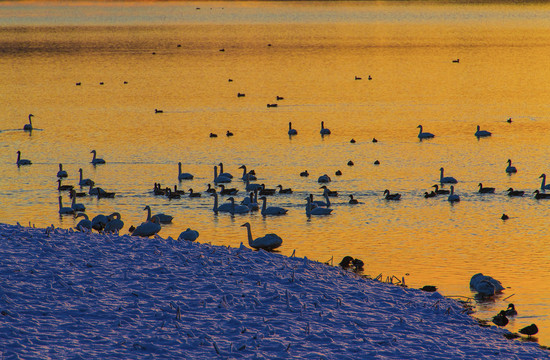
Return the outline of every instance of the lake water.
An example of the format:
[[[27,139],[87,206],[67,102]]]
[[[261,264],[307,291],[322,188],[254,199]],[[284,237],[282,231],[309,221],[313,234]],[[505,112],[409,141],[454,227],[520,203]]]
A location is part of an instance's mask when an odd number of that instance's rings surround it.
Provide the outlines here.
[[[489,319],[513,301],[520,314],[506,327],[513,331],[535,322],[539,327],[538,342],[550,346],[549,228],[550,200],[535,200],[531,193],[540,187],[539,175],[550,172],[550,70],[550,5],[475,5],[415,3],[259,3],[255,2],[145,3],[7,3],[0,5],[0,51],[2,112],[0,126],[0,222],[73,228],[79,219],[58,214],[57,170],[60,162],[70,175],[63,183],[77,185],[79,168],[105,190],[116,191],[115,199],[79,198],[90,217],[119,211],[128,228],[145,220],[144,206],[175,216],[172,224],[163,226],[159,236],[175,238],[188,227],[200,231],[199,242],[236,247],[247,240],[243,222],[249,222],[256,237],[272,231],[285,239],[280,253],[324,261],[349,255],[364,260],[366,275],[403,278],[410,287],[436,284],[443,295],[473,297],[468,280],[478,271],[499,279],[507,289],[492,301],[475,304],[478,318]],[[269,196],[268,204],[289,209],[286,216],[264,218],[258,213],[243,215],[213,214],[213,197],[170,199],[152,194],[153,184],[204,191],[213,178],[213,167],[221,162],[236,177],[230,186],[239,188],[239,202],[245,194],[239,166],[246,164],[269,189],[279,184],[294,189],[293,194]],[[329,188],[341,196],[331,199],[333,212],[331,216],[306,218],[304,198],[311,193],[321,200],[318,176],[330,174]],[[439,168],[460,181],[454,186],[462,201],[450,205],[445,195],[425,200],[423,194],[439,181]],[[419,142],[417,125],[436,135],[434,139]],[[386,201],[382,194],[385,188],[403,195],[400,201]],[[90,164],[92,148],[108,163],[94,167]],[[17,150],[34,164],[17,168],[15,164]],[[194,180],[178,182],[179,161]],[[32,133],[21,131],[29,113],[35,114]],[[505,191],[510,187],[527,192],[523,198],[510,198]],[[475,138],[476,125],[494,134],[489,138]],[[495,194],[479,195],[479,183],[496,188]],[[518,169],[517,174],[505,174],[508,158]],[[320,137],[321,121],[333,132],[330,136]],[[287,133],[289,121],[299,134],[290,138]],[[349,194],[362,203],[349,206]],[[305,169],[311,174],[308,178],[298,176]],[[70,202],[66,192],[62,192],[64,203]],[[504,212],[510,219],[500,220]]]

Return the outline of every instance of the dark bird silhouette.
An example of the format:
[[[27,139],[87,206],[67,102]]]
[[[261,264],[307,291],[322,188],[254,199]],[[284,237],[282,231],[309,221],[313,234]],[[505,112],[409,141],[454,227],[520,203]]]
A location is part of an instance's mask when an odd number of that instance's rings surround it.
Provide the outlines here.
[[[505,311],[505,315],[508,316],[516,316],[517,314],[517,312],[515,308],[514,304],[510,303]]]
[[[532,324],[519,330],[519,333],[526,335],[529,337],[538,333],[538,327],[534,324]]]
[[[498,326],[501,327],[503,327],[507,325],[509,321],[508,318],[507,318],[504,310],[503,309],[500,313],[493,317],[492,322]]]
[[[350,267],[354,259],[350,256],[345,256],[339,264],[339,266],[345,269],[346,269]]]
[[[477,192],[486,194],[489,193],[493,193],[495,192],[495,188],[493,187],[483,187],[482,183],[480,183],[478,184],[479,188],[479,191]]]
[[[505,214],[502,214],[501,219],[504,220],[508,220],[509,218],[509,216]]]
[[[356,143],[355,139],[352,138],[350,141],[350,143]]]

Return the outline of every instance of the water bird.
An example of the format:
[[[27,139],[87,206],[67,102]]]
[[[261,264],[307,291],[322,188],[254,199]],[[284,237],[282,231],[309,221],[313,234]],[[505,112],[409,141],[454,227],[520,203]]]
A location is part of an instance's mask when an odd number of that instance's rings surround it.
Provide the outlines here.
[[[439,189],[439,185],[435,184],[431,186],[435,188],[435,193],[439,195],[442,194],[449,194],[450,192],[449,190],[443,189]]]
[[[546,199],[550,198],[550,194],[546,193],[542,193],[538,190],[536,190],[532,193],[536,194],[534,196],[535,199]]]
[[[217,169],[218,169],[217,166],[214,166],[214,178],[213,182],[217,184],[218,183],[228,183],[232,181],[231,178],[225,176],[219,175],[218,176]]]
[[[231,131],[227,130],[226,135],[228,137],[234,136],[234,135]]]
[[[76,229],[82,232],[88,232],[92,230],[92,224],[87,214],[81,212],[77,214],[75,218],[82,217],[84,217],[84,219],[80,220],[76,226]]]
[[[364,267],[364,262],[361,260],[357,258],[355,258],[354,260],[353,258],[352,264],[354,268],[353,271],[358,272],[363,271]]]
[[[57,173],[57,177],[59,178],[68,177],[67,171],[63,170],[63,166],[60,162],[59,167],[59,171]]]
[[[220,171],[220,176],[226,177],[232,179],[233,179],[233,175],[229,173],[225,172],[224,173],[223,167],[223,163],[221,162],[217,165],[219,165]]]
[[[308,177],[309,175],[308,171],[306,170],[300,173],[301,178],[302,177]]]
[[[95,182],[88,178],[84,179],[83,178],[83,172],[82,168],[79,169],[80,177],[79,182],[79,186],[94,186],[95,184]]]
[[[512,123],[512,118],[508,118],[507,121],[508,123]]]
[[[74,214],[75,210],[73,208],[69,207],[63,207],[62,202],[62,196],[60,196],[58,197],[59,207],[59,214],[63,214],[61,215],[68,214]]]
[[[81,84],[81,82],[76,82],[76,86],[80,86]]]
[[[284,100],[284,97],[280,96],[276,96],[276,99],[277,101]]]
[[[458,181],[453,177],[448,177],[450,176],[445,177],[444,174],[444,169],[442,166],[440,169],[440,183],[442,184],[447,183],[452,184],[456,184]]]
[[[35,115],[29,113],[28,118],[29,123],[24,125],[23,130],[26,131],[32,131],[33,129],[32,122],[31,118]]]
[[[316,200],[315,202],[313,199],[313,194],[308,195],[310,196],[311,204],[312,208],[319,207],[330,207],[331,203],[327,193],[325,189],[322,196],[325,198],[326,201],[325,202]]]
[[[210,194],[212,195],[210,196],[214,196],[214,204],[213,209],[214,213],[223,212],[230,212],[231,210],[231,204],[229,203],[225,203],[219,206],[218,205],[218,196],[217,192],[214,192]]]
[[[98,214],[93,218],[91,222],[92,228],[98,231],[98,232],[102,231],[108,222],[109,220],[107,216],[102,214]]]
[[[324,185],[320,187],[321,190],[322,188],[327,195],[327,196],[336,197],[338,196],[338,191],[333,191],[329,189],[326,185]]]
[[[214,133],[210,133],[209,137],[212,138],[216,138],[217,136],[218,135]]]
[[[265,184],[261,184],[261,189],[259,189],[259,195],[261,196],[268,195],[273,195],[276,193],[276,189],[268,188],[265,187]]]
[[[515,305],[512,303],[510,303],[505,311],[505,315],[508,316],[516,316],[517,314],[517,310],[515,309]]]
[[[306,197],[307,204],[306,205],[306,214],[309,218],[312,215],[330,215],[333,210],[333,209],[321,207],[318,207],[312,208],[311,195],[312,197],[311,193],[310,195]]]
[[[478,273],[473,275],[470,281],[470,288],[478,292],[482,296],[492,296],[496,293],[500,292],[505,289],[500,282],[490,276],[484,275],[482,273]]]
[[[248,243],[251,248],[258,249],[262,249],[268,251],[273,250],[281,246],[283,241],[281,237],[273,233],[269,233],[263,236],[264,237],[259,237],[253,240],[250,223],[246,222],[240,226],[248,228],[247,229]]]
[[[321,122],[321,127],[320,134],[323,135],[327,135],[331,134],[331,133],[330,129],[324,127],[324,121]]]
[[[259,191],[261,188],[262,190],[262,184],[255,184],[257,183],[251,184],[249,180],[247,180],[249,179],[245,180],[245,190],[248,192],[255,191]]]
[[[57,190],[60,191],[69,191],[73,190],[74,186],[72,185],[62,185],[62,181],[63,180],[59,179],[56,181],[58,182],[58,186]]]
[[[343,269],[347,269],[350,268],[353,262],[354,258],[350,256],[344,256],[340,263],[339,262],[339,266],[343,268]]]
[[[261,199],[263,203],[262,205],[261,212],[262,216],[273,215],[285,215],[288,211],[288,210],[281,207],[277,207],[273,206],[267,207],[267,197],[263,196],[259,199]]]
[[[243,205],[250,207],[250,211],[255,211],[259,210],[259,208],[257,200],[257,191],[253,191],[255,192],[250,192],[250,194],[243,199],[240,204]]]
[[[482,193],[486,194],[489,193],[493,193],[495,192],[495,188],[493,187],[483,187],[482,183],[480,183],[478,184],[479,188],[478,193]]]
[[[250,181],[257,180],[257,177],[252,172],[247,172],[247,168],[246,165],[242,165],[238,168],[241,169],[243,169],[243,174],[241,178],[244,181],[248,180]]]
[[[354,166],[354,162],[350,160],[349,160],[347,164],[349,166]]]
[[[455,63],[459,63],[460,60],[457,58],[458,59],[453,59],[452,62]]]
[[[357,76],[355,76],[355,80],[362,80],[362,78]]]
[[[508,196],[513,197],[523,197],[525,192],[520,190],[514,190],[514,189],[510,187],[507,191],[508,192]]]
[[[338,169],[335,173],[336,176],[341,176],[342,174],[343,173],[339,170]]]
[[[292,194],[293,192],[294,191],[290,188],[283,188],[283,186],[281,185],[277,185],[276,188],[279,188],[279,194]]]
[[[359,201],[353,197],[355,196],[351,194],[349,195],[350,199],[348,203],[351,204],[359,204]]]
[[[397,193],[391,194],[389,190],[387,189],[385,189],[383,194],[386,200],[400,200],[401,196],[401,194]]]
[[[371,75],[369,75],[368,78],[368,80],[372,80],[373,79]]]
[[[512,163],[511,159],[508,159],[507,161],[508,165],[505,170],[507,174],[516,173],[517,173],[517,171],[516,167],[511,165]]]
[[[429,192],[431,193],[425,192],[424,194],[424,198],[430,198],[435,197],[438,195],[433,191]]]
[[[157,113],[163,113],[163,110],[159,109],[156,109],[155,107],[154,112]]]
[[[21,152],[19,151],[17,151],[17,160],[16,162],[17,166],[31,165],[33,163],[30,160],[26,159],[21,159]]]
[[[174,185],[174,188],[173,193],[181,195],[185,195],[185,191],[180,189],[178,189],[177,185]]]
[[[154,183],[154,185],[153,194],[157,196],[164,196],[166,192],[164,188],[163,190],[160,183]]]
[[[377,143],[379,141],[375,138],[373,138],[372,141],[373,143]]]
[[[502,310],[500,313],[493,317],[492,322],[498,326],[501,327],[503,327],[507,325],[509,321],[507,317],[506,318],[505,310]]]
[[[427,132],[423,132],[423,127],[422,125],[418,125],[417,128],[421,129],[419,131],[418,138],[422,140],[422,139],[426,139],[433,138],[435,135],[431,133]]]
[[[267,105],[267,109],[268,108],[278,107],[278,104],[276,103],[268,103]]]
[[[508,220],[509,218],[509,216],[507,214],[503,213],[501,217],[502,220]]]
[[[379,165],[380,164],[379,160],[375,160],[374,163],[374,165]]]
[[[99,190],[96,195],[98,199],[105,198],[114,198],[116,194],[115,192],[108,192],[100,188],[98,188]]]
[[[519,333],[526,335],[529,337],[538,333],[538,328],[535,324],[531,324],[531,325],[525,327],[519,330]]]
[[[452,203],[452,202],[456,202],[460,201],[460,199],[459,195],[455,194],[454,191],[454,187],[452,184],[450,187],[450,193],[447,200]]]
[[[480,130],[480,126],[478,125],[477,125],[477,131],[475,132],[475,136],[479,138],[482,137],[487,137],[492,135],[492,133],[488,131],[484,130]]]
[[[188,228],[184,231],[179,234],[178,239],[179,240],[195,241],[199,236],[199,232],[198,231]]]
[[[352,144],[356,143],[356,140],[352,138],[350,141],[351,144],[352,142]]]
[[[124,224],[125,223],[121,220],[121,216],[119,212],[114,212],[107,217],[108,221],[104,228],[104,232],[107,233],[114,233],[118,232],[123,228]]]
[[[131,236],[149,237],[154,235],[160,231],[161,229],[160,221],[158,217],[154,215],[151,219],[144,222],[134,229]]]
[[[70,193],[69,192],[69,196],[72,200],[73,197],[84,197],[86,196],[86,192],[78,192],[74,191]]]
[[[204,191],[211,194],[216,193],[216,189],[212,187],[211,188],[211,184],[207,184],[207,189]]]
[[[202,194],[200,193],[194,192],[192,188],[191,188],[187,191],[189,191],[189,196],[190,198],[194,198],[201,197]]]
[[[245,94],[243,93],[237,93],[237,97],[245,97]]]
[[[89,152],[93,154],[93,158],[91,162],[94,165],[100,164],[104,164],[106,163],[104,159],[96,157],[96,150],[91,150],[93,151]]]
[[[179,199],[181,198],[181,194],[173,192],[170,188],[167,187],[165,190],[165,194],[168,199],[170,200],[175,199]]]
[[[541,186],[540,189],[543,190],[550,190],[550,184],[546,184],[546,174],[542,173],[539,178],[542,178]]]
[[[221,184],[219,186],[221,189],[219,193],[221,194],[219,195],[235,195],[237,194],[239,190],[235,188],[225,188],[225,185]]]
[[[188,173],[183,173],[182,170],[182,163],[180,162],[178,162],[178,180],[191,180],[195,177],[192,174]]]
[[[289,126],[288,135],[296,135],[298,134],[297,130],[292,128],[292,124],[293,123],[289,122]]]
[[[160,223],[167,224],[172,222],[173,218],[173,216],[164,214],[165,213],[159,213],[154,215],[159,221]],[[151,213],[151,209],[149,205],[148,205],[142,210],[147,210],[148,214],[147,215],[146,221],[151,221],[152,218]]]
[[[231,205],[229,212],[232,214],[230,215],[238,214],[242,214],[250,212],[250,208],[248,206],[244,205],[236,205],[235,203],[235,199],[232,197],[230,197],[226,200],[230,201],[230,205]]]
[[[323,175],[318,178],[318,182],[321,183],[326,183],[331,182],[331,178],[326,174]]]
[[[71,189],[71,199],[72,197],[71,208],[75,211],[85,211],[86,207],[81,203],[76,203],[76,191],[73,189]]]

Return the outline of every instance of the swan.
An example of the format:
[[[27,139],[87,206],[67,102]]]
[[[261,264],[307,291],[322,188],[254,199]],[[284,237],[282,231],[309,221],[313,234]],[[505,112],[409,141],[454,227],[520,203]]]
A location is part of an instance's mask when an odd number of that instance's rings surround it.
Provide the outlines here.
[[[220,162],[219,164],[220,170],[220,176],[223,176],[228,178],[233,179],[233,175],[229,173],[224,173],[223,168],[223,163]]]
[[[201,197],[201,195],[203,194],[194,192],[192,188],[191,188],[187,191],[189,191],[189,196],[190,198],[194,198]]]
[[[258,193],[259,192],[255,191],[254,192],[250,192],[250,195],[245,197],[241,202],[241,205],[244,205],[249,207],[251,212],[252,211],[256,211],[260,209],[259,208],[257,201],[257,197]]]
[[[446,183],[455,184],[458,182],[454,177],[445,177],[444,174],[444,169],[442,166],[440,169],[440,183],[442,184]]]
[[[180,161],[178,164],[178,180],[190,180],[194,178],[194,177],[192,174],[188,173],[182,173],[182,164]]]
[[[239,190],[235,188],[227,188],[227,190],[223,184],[222,184],[218,186],[221,188],[220,193],[220,195],[235,195],[237,194]]]
[[[73,208],[69,207],[63,207],[62,204],[62,196],[60,196],[58,197],[59,203],[59,214],[74,214],[75,210]]]
[[[288,135],[296,135],[298,134],[297,130],[292,128],[292,124],[293,123],[289,122],[289,126]]]
[[[480,126],[478,124],[477,127],[477,131],[475,132],[475,136],[479,138],[480,137],[487,137],[492,135],[491,132],[483,130],[480,130]]]
[[[156,217],[160,223],[165,223],[163,224],[171,223],[173,219],[173,216],[167,215],[163,213],[159,213],[153,216]],[[146,221],[151,221],[152,217],[151,216],[151,209],[149,205],[148,205],[142,210],[147,210],[148,212],[147,218]]]
[[[460,199],[459,195],[455,194],[454,193],[454,187],[452,184],[450,187],[450,195],[449,195],[447,200],[450,202],[455,202],[460,201]]]
[[[63,166],[60,162],[59,167],[59,171],[57,173],[57,177],[60,178],[64,177],[68,177],[67,171],[63,170]]]
[[[99,190],[97,194],[96,194],[98,199],[105,198],[114,198],[116,194],[115,192],[109,192],[102,190],[104,189],[99,188]]]
[[[188,229],[180,233],[178,240],[181,240],[194,241],[198,238],[199,234],[199,232],[195,230],[191,230],[190,228],[186,228]]]
[[[323,135],[327,135],[331,134],[331,133],[330,129],[324,127],[324,121],[321,122],[321,127],[320,134]]]
[[[495,192],[495,188],[493,187],[483,187],[482,183],[479,183],[479,193],[493,193]]]
[[[515,308],[514,304],[510,303],[505,311],[506,316],[516,316],[517,314],[517,312]]]
[[[306,214],[309,218],[312,215],[330,215],[333,210],[334,209],[320,207],[312,208],[312,205],[310,196],[306,197],[307,202],[306,207]]]
[[[174,199],[179,199],[181,198],[181,194],[173,192],[170,188],[166,188],[166,195],[169,200]]]
[[[471,288],[479,292],[481,287],[486,286],[482,284],[480,287],[481,283],[485,281],[493,285],[495,293],[496,292],[500,292],[504,290],[504,288],[501,283],[501,282],[495,279],[490,276],[484,275],[482,273],[478,273],[474,275],[473,275],[470,281],[470,288]]]
[[[388,189],[386,189],[383,194],[385,195],[385,199],[388,200],[400,200],[401,196],[401,194],[397,193],[393,194],[392,195]]]
[[[421,139],[426,139],[433,138],[435,135],[431,133],[427,132],[423,132],[423,127],[422,125],[418,125],[417,128],[421,129],[419,131],[418,138]]]
[[[359,201],[356,199],[353,198],[355,197],[351,194],[348,196],[350,197],[349,204],[359,204]]]
[[[26,159],[21,159],[21,152],[19,151],[17,151],[17,160],[16,162],[17,166],[30,165],[33,163],[30,160]]]
[[[161,230],[160,220],[157,216],[153,216],[151,219],[141,224],[132,232],[132,236],[136,236],[145,237],[153,236]]]
[[[92,227],[92,224],[87,214],[83,213],[78,213],[76,216],[76,218],[81,217],[85,217],[76,225],[76,229],[82,232],[87,232],[91,231]]]
[[[546,193],[540,193],[539,190],[536,190],[532,193],[536,194],[534,196],[535,199],[546,199],[550,198],[550,194]]]
[[[76,203],[76,192],[73,188],[71,191],[71,195],[72,199],[71,208],[75,211],[85,211],[85,209],[86,209],[84,205],[80,203]]]
[[[436,184],[435,184],[431,186],[435,188],[435,193],[439,195],[440,194],[449,194],[450,192],[449,190],[443,189],[439,189],[439,186]]]
[[[213,182],[216,183],[228,183],[232,181],[231,178],[220,175],[218,175],[217,168],[217,166],[214,166],[214,178]]]
[[[80,177],[79,184],[81,187],[84,186],[94,186],[95,184],[95,182],[90,179],[86,178],[87,179],[83,179],[83,172],[82,168],[79,169]]]
[[[213,210],[216,214],[219,212],[230,212],[231,210],[231,204],[227,203],[225,203],[220,206],[218,206],[218,196],[217,192],[215,192],[210,195],[213,196],[214,196],[214,205]]]
[[[29,114],[28,117],[29,123],[24,125],[23,130],[26,131],[32,131],[33,129],[31,118],[35,115],[32,114]]]
[[[247,173],[247,169],[245,165],[241,165],[239,168],[239,169],[243,169],[243,174],[241,179],[244,181],[248,180],[250,181],[257,180],[257,178],[255,175],[248,172]]]
[[[264,195],[274,195],[276,193],[276,189],[272,189],[268,188],[265,187],[265,184],[261,184],[261,188],[259,190],[259,194],[263,196]]]
[[[281,207],[267,207],[267,197],[263,195],[260,199],[263,201],[261,213],[263,216],[270,215],[285,215],[288,211],[288,210]]]
[[[121,216],[119,212],[114,212],[108,216],[108,221],[104,228],[104,232],[109,233],[114,233],[118,232],[123,228],[124,224],[125,223],[121,220]]]
[[[326,195],[324,191],[323,194],[323,196],[326,200],[326,202],[322,201],[314,201],[313,198],[313,194],[311,194],[309,195],[311,203],[312,208],[321,207],[330,207],[330,201],[328,198],[327,193]]]
[[[73,190],[74,186],[72,185],[62,185],[62,180],[60,179],[57,180],[58,184],[58,191],[69,191]]]
[[[521,197],[523,196],[525,192],[520,190],[515,190],[512,188],[510,188],[506,191],[508,192],[508,196],[513,197]]]
[[[327,195],[333,197],[337,197],[338,195],[338,191],[332,191],[325,185],[321,186],[320,189],[322,189],[326,190]]]
[[[538,178],[542,178],[543,179],[541,185],[541,190],[550,190],[550,184],[546,184],[546,174],[540,174],[542,175]]]
[[[98,232],[103,230],[106,225],[109,221],[108,217],[106,215],[100,214],[94,217],[91,222],[92,228],[98,231]]]
[[[263,237],[259,237],[253,240],[250,224],[247,222],[240,226],[247,228],[248,242],[249,246],[255,249],[262,249],[268,251],[270,251],[279,247],[282,245],[282,239],[278,235],[271,233],[267,234]]]
[[[301,178],[302,177],[308,177],[309,175],[308,171],[306,170],[300,173]]]
[[[286,189],[281,185],[277,185],[276,188],[279,188],[279,194],[292,194],[293,192],[291,188],[286,188]]]
[[[508,159],[507,161],[508,165],[505,170],[507,174],[516,173],[517,173],[517,171],[516,167],[511,165],[512,162],[511,159]]]
[[[105,164],[105,160],[101,158],[96,158],[96,150],[91,150],[93,151],[89,152],[93,154],[93,158],[91,162],[94,165],[101,164]]]
[[[231,207],[229,212],[233,215],[236,214],[244,214],[250,212],[250,208],[248,206],[242,205],[235,205],[235,200],[233,197],[229,197],[227,200],[231,202]]]
[[[331,182],[331,178],[326,174],[323,175],[318,178],[318,182],[321,183],[326,183]]]
[[[91,195],[101,196],[101,194],[106,194],[105,190],[99,187],[93,187],[93,185],[90,185],[90,188],[88,194]]]
[[[246,192],[257,191],[259,191],[261,188],[262,190],[262,184],[250,184],[249,179],[245,180],[245,188]]]
[[[431,193],[425,192],[424,194],[424,198],[430,198],[435,197],[438,195],[433,191],[429,192]]]

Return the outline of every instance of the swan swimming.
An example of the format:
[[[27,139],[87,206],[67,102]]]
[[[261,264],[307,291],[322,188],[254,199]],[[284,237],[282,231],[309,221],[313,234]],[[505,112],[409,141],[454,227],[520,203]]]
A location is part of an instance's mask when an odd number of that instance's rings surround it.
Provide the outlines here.
[[[331,133],[330,129],[324,127],[324,121],[321,122],[321,127],[320,134],[323,135],[327,135],[331,134]]]
[[[386,189],[383,194],[385,195],[385,199],[388,200],[400,200],[401,196],[401,194],[397,193],[391,194],[389,190],[387,189]]]
[[[65,215],[66,214],[74,214],[75,210],[73,208],[69,207],[63,207],[62,202],[62,196],[60,196],[58,197],[59,205],[59,214]]]
[[[418,125],[417,128],[421,129],[419,131],[418,138],[421,139],[427,139],[435,137],[435,135],[431,133],[427,132],[423,132],[423,127],[422,125]]]
[[[306,197],[307,204],[306,205],[306,214],[309,218],[312,215],[330,215],[333,210],[333,209],[321,207],[312,208],[311,195]]]
[[[91,150],[93,151],[89,152],[93,154],[93,158],[91,162],[94,165],[100,164],[104,164],[106,163],[104,159],[96,157],[96,150]]]
[[[449,190],[443,189],[439,189],[439,185],[435,184],[431,186],[435,188],[435,192],[437,195],[444,194],[449,194],[450,192]]]
[[[220,170],[220,176],[227,177],[231,179],[233,179],[233,175],[229,173],[224,173],[223,168],[223,163],[220,162],[219,164]]]
[[[67,171],[63,170],[63,166],[60,162],[59,167],[59,171],[57,173],[57,177],[60,178],[64,177],[68,177]]]
[[[285,215],[288,211],[288,210],[281,207],[267,207],[267,196],[263,196],[260,198],[263,202],[261,212],[262,216],[273,215]]]
[[[229,203],[225,203],[220,206],[218,206],[218,196],[217,192],[213,192],[212,194],[211,192],[211,196],[214,196],[214,205],[213,210],[216,214],[219,212],[230,212],[231,210],[231,204]]]
[[[250,181],[257,180],[257,177],[253,174],[249,172],[247,172],[247,168],[246,165],[242,165],[238,168],[241,169],[243,169],[243,174],[241,179],[244,181],[248,180]]]
[[[214,166],[214,178],[213,182],[216,183],[228,183],[232,181],[231,178],[225,176],[219,175],[218,174],[218,167],[216,166]]]
[[[159,221],[159,222],[164,224],[171,223],[173,219],[173,216],[164,214],[165,213],[159,213],[154,215]],[[151,209],[149,205],[148,205],[142,210],[147,210],[148,213],[146,221],[151,221],[152,217],[151,216]]]
[[[459,195],[455,194],[454,193],[454,187],[452,184],[450,187],[450,195],[449,195],[447,200],[452,203],[452,202],[456,202],[461,200],[460,199]]]
[[[121,216],[119,212],[114,212],[107,217],[108,221],[104,228],[104,232],[109,233],[114,233],[118,232],[123,228],[124,224],[125,223],[121,220]]]
[[[32,131],[33,129],[32,122],[31,118],[35,115],[31,114],[29,114],[28,117],[29,123],[24,125],[23,130],[26,131]]]
[[[248,192],[255,191],[259,191],[261,188],[262,190],[262,184],[250,184],[249,180],[247,178],[245,181],[245,191]]]
[[[244,205],[237,205],[235,204],[235,200],[233,197],[229,197],[227,200],[231,202],[231,207],[229,213],[230,211],[231,215],[238,214],[244,214],[250,212],[250,208],[248,206]]]
[[[495,188],[493,187],[483,187],[482,183],[480,183],[478,184],[479,188],[479,193],[493,193],[495,192]]]
[[[517,171],[516,167],[511,165],[512,163],[511,159],[508,159],[507,161],[508,165],[505,170],[507,174],[516,173],[517,173]]]
[[[492,135],[491,132],[483,130],[480,130],[480,126],[478,124],[477,127],[477,131],[475,132],[475,136],[479,138],[480,137],[487,137]]]
[[[136,227],[132,233],[132,236],[149,237],[154,235],[160,231],[161,227],[160,222],[157,216],[153,216],[151,219],[141,224],[137,227]]]
[[[323,175],[318,178],[318,182],[321,183],[326,183],[331,182],[331,178],[326,174]]]
[[[21,152],[19,151],[17,151],[17,160],[16,162],[17,166],[30,165],[33,163],[30,160],[26,159],[21,159]]]
[[[80,220],[78,224],[76,225],[76,229],[82,232],[90,232],[92,229],[92,224],[87,214],[83,213],[78,213],[75,218],[82,217],[84,217],[84,219]]]
[[[442,166],[440,169],[440,183],[445,184],[443,183],[455,184],[459,182],[453,177],[445,177],[444,174],[444,169]]]
[[[296,135],[298,134],[297,130],[292,128],[292,124],[293,123],[289,122],[289,126],[288,135]]]
[[[188,229],[182,232],[181,232],[178,238],[178,240],[181,240],[194,241],[199,237],[199,233],[198,231],[187,228]]]
[[[76,203],[76,191],[73,189],[71,189],[71,195],[72,199],[71,208],[75,211],[85,211],[86,208],[85,207],[82,203]]]
[[[82,168],[79,169],[80,177],[79,184],[81,187],[84,186],[92,186],[92,188],[95,184],[95,182],[90,179],[83,179],[83,172]]]
[[[542,181],[540,189],[543,190],[550,190],[550,184],[546,184],[546,174],[543,173],[539,178],[542,178]]]
[[[190,180],[194,178],[194,177],[192,174],[188,173],[182,173],[182,164],[180,161],[178,164],[178,180]]]
[[[282,238],[275,234],[269,233],[262,237],[259,237],[253,240],[250,224],[247,222],[240,226],[247,228],[248,242],[249,246],[255,249],[262,249],[268,251],[275,249],[281,246],[283,241]]]

